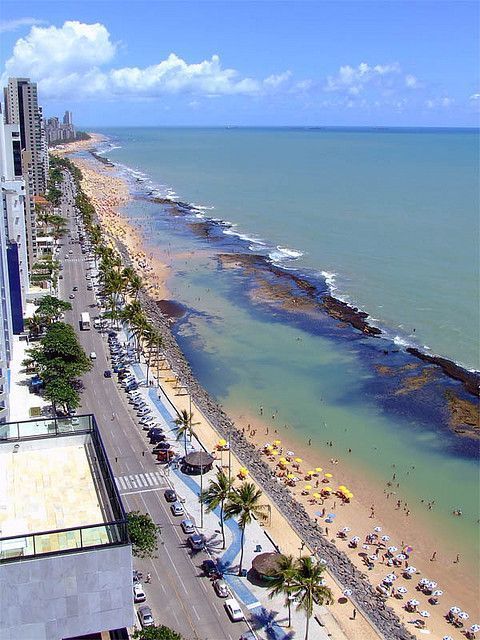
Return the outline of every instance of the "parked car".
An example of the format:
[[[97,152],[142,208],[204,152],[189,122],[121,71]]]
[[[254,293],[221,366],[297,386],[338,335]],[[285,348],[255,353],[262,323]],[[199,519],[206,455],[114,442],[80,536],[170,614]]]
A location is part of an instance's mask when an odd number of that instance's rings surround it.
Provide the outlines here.
[[[138,616],[141,624],[143,628],[153,626],[155,625],[154,619],[150,607],[146,606],[141,606],[138,611]]]
[[[258,640],[257,636],[252,631],[248,630],[249,631],[244,632],[240,638],[239,640]]]
[[[110,378],[112,377],[112,373],[111,370],[105,370],[103,375],[104,375],[105,378]]]
[[[204,535],[196,533],[187,537],[187,542],[193,551],[199,551],[204,549],[206,540]]]
[[[227,598],[231,595],[230,594],[227,584],[224,580],[220,579],[218,579],[214,581],[213,585],[216,593],[219,597],[223,598]]]
[[[183,519],[180,524],[181,527],[185,534],[191,534],[195,533],[195,530],[193,521],[189,519]]]
[[[71,300],[75,299],[75,295],[73,293],[69,295],[69,299],[73,299]]]
[[[96,353],[93,351],[91,352],[90,353],[90,358],[91,360],[95,360],[97,357]]]
[[[214,560],[210,559],[206,559],[202,562],[201,567],[202,569],[207,576],[210,577],[218,573],[218,568],[217,564]]]
[[[230,618],[233,622],[240,621],[244,619],[244,615],[240,606],[235,598],[231,598],[226,600],[224,605]]]
[[[177,501],[177,497],[176,492],[172,489],[166,489],[164,492],[164,496],[167,502],[175,502]]]
[[[171,504],[170,508],[173,515],[176,516],[184,515],[184,511],[183,506],[177,501],[172,504]]]
[[[74,286],[72,289],[73,292],[77,292],[78,290],[78,286]]]
[[[146,596],[144,592],[143,587],[140,582],[136,582],[133,586],[133,590],[134,602],[136,603],[143,602],[146,600]]]

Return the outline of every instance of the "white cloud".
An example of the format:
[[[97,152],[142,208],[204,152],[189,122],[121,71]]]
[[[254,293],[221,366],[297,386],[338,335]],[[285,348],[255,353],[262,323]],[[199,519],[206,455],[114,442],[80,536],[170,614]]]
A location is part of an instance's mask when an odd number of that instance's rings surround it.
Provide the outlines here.
[[[469,98],[469,100],[473,101],[477,101],[480,100],[480,93],[473,93]]]
[[[25,17],[17,19],[9,20],[4,20],[0,21],[0,33],[2,33],[14,31],[22,27],[27,26],[46,24],[46,20],[42,20],[31,17]]]
[[[349,65],[341,66],[336,75],[327,76],[327,82],[324,88],[327,92],[340,92],[355,96],[360,94],[368,85],[380,85],[391,76],[397,74],[401,71],[400,66],[397,62],[383,65],[379,64],[372,66],[362,61],[356,68]]]
[[[454,99],[447,96],[437,98],[433,98],[426,100],[425,105],[428,109],[437,109],[448,108],[454,104]]]
[[[418,80],[415,76],[411,74],[407,74],[405,77],[405,86],[409,88],[417,88],[420,86]]]
[[[142,67],[110,68],[106,65],[113,60],[117,48],[105,26],[101,24],[86,24],[76,21],[67,21],[60,27],[51,26],[42,28],[34,26],[26,37],[17,40],[12,55],[6,62],[3,83],[10,76],[29,76],[38,83],[42,98],[59,98],[68,97],[72,99],[96,97],[101,98],[131,97],[146,98],[167,94],[186,94],[213,97],[224,95],[255,95],[279,91],[290,84],[291,71],[271,75],[264,79],[242,77],[237,70],[223,67],[218,55],[214,55],[209,59],[193,63],[189,63],[174,53],[157,63]]]

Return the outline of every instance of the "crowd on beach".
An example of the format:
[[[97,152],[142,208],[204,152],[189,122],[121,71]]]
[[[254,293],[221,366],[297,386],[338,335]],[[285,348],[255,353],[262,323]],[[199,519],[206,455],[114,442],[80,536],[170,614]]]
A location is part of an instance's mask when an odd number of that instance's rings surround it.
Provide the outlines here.
[[[406,639],[414,637],[400,622],[401,611],[413,615],[417,629],[425,629],[427,619],[438,616],[439,610],[455,628],[464,629],[466,612],[455,605],[446,611],[442,601],[443,591],[431,580],[410,564],[413,548],[402,540],[398,547],[391,543],[388,534],[379,535],[382,528],[375,523],[369,532],[353,536],[348,526],[335,530],[337,504],[347,507],[354,495],[346,486],[331,487],[332,473],[323,471],[323,467],[305,468],[303,459],[291,450],[284,451],[279,438],[259,446],[248,439],[257,437],[257,430],[249,425],[238,431],[220,407],[199,384],[170,332],[169,324],[159,311],[154,301],[163,295],[166,266],[144,251],[142,235],[119,214],[118,208],[125,205],[130,197],[124,182],[111,174],[111,168],[104,165],[92,169],[87,161],[75,159],[84,174],[84,189],[94,205],[105,232],[122,248],[124,259],[135,267],[146,283],[141,300],[150,316],[161,330],[168,362],[192,396],[194,403],[210,421],[220,434],[229,439],[235,453],[288,519],[294,529],[300,532],[304,540],[342,584],[347,585],[345,593],[388,638]],[[394,472],[390,487],[385,488],[386,500],[394,495],[394,485],[398,484]],[[403,509],[407,518],[410,513],[407,503],[397,499],[397,509]],[[414,598],[405,599],[414,590],[409,586],[418,578]],[[375,578],[376,588],[363,573],[365,569]],[[375,505],[371,504],[370,519],[376,519]],[[331,458],[330,465],[338,465],[338,460]],[[432,509],[435,501],[429,501],[427,508]],[[437,553],[433,551],[431,559],[435,563]],[[380,577],[387,567],[390,573]],[[411,617],[402,616],[405,621],[412,621]]]

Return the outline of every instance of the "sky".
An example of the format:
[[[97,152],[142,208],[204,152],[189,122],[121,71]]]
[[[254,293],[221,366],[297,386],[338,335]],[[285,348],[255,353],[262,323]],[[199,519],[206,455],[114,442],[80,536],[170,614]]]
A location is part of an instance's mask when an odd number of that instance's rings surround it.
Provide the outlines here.
[[[3,86],[9,76],[27,76],[38,83],[39,100],[47,117],[72,110],[77,126],[242,126],[478,126],[480,109],[479,48],[479,2],[437,0],[432,2],[400,1],[257,1],[230,0],[226,2],[198,0],[194,2],[150,0],[84,0],[75,3],[68,0],[0,1],[0,64]]]

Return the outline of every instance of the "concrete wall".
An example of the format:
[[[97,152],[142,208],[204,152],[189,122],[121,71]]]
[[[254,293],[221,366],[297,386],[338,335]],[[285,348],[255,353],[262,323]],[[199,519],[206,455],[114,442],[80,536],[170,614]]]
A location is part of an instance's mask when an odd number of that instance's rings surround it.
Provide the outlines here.
[[[75,553],[0,564],[0,639],[5,640],[55,640],[133,625],[132,567],[131,546],[122,546]]]

